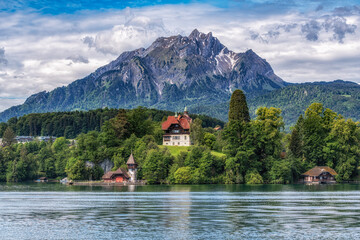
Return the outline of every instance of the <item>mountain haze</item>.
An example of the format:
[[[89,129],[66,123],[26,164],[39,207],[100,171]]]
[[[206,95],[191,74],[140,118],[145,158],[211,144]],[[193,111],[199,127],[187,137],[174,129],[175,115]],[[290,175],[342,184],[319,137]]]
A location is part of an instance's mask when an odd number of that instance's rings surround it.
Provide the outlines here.
[[[14,116],[20,116],[31,113],[96,109],[104,107],[119,108],[133,108],[137,106],[143,106],[176,111],[182,110],[184,106],[193,107],[201,105],[214,105],[223,103],[228,101],[233,90],[241,89],[251,98],[289,85],[276,75],[268,63],[251,50],[241,53],[235,53],[223,45],[212,33],[204,34],[195,29],[189,36],[175,36],[159,38],[148,47],[122,53],[117,59],[99,69],[82,79],[75,81],[67,86],[57,88],[49,92],[40,92],[29,97],[22,105],[11,107],[0,114],[0,121],[5,121]]]

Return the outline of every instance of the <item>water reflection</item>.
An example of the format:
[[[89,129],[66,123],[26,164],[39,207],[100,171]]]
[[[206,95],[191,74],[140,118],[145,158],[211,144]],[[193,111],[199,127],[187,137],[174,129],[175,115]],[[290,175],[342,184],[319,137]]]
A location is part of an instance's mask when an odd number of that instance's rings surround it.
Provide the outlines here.
[[[1,239],[102,239],[106,238],[147,239],[236,239],[244,238],[267,239],[315,239],[334,238],[349,239],[360,238],[360,193],[358,185],[337,185],[315,186],[293,185],[206,185],[190,186],[186,185],[97,187],[75,186],[66,186],[58,184],[32,184],[0,184],[0,221]]]

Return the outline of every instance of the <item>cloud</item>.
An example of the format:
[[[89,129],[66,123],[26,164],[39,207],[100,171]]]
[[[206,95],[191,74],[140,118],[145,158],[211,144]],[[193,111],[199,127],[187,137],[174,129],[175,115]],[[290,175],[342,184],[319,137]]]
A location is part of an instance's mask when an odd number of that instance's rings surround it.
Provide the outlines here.
[[[328,31],[332,30],[333,32],[333,38],[337,40],[341,43],[343,43],[344,38],[347,33],[349,34],[353,34],[355,31],[357,27],[356,25],[352,24],[347,24],[347,22],[345,18],[341,17],[330,17],[325,21],[324,26],[325,30]]]
[[[312,41],[317,41],[319,37],[319,33],[321,29],[321,24],[315,20],[311,20],[311,21],[303,25],[302,25],[301,29],[302,33],[304,33],[307,40]]]
[[[95,50],[104,54],[118,55],[124,51],[133,50],[140,47],[148,46],[155,39],[161,36],[168,36],[172,33],[165,28],[164,24],[161,18],[152,18],[145,16],[136,16],[128,9],[126,9],[126,22],[123,24],[113,26],[111,29],[98,32],[95,36],[85,36],[83,39],[83,43],[87,45],[90,48],[94,48]]]
[[[0,48],[0,66],[3,65],[7,65],[8,62],[6,58],[5,57],[5,50],[2,46],[2,48]]]
[[[279,5],[262,3],[257,5],[253,3],[248,6],[245,1],[239,1],[229,7],[198,4],[159,5],[118,10],[86,11],[70,14],[45,15],[29,10],[6,12],[0,12],[0,19],[7,19],[0,24],[0,98],[6,98],[6,107],[15,97],[23,99],[37,92],[66,85],[77,79],[83,78],[101,66],[115,59],[121,52],[149,46],[157,37],[176,35],[187,35],[195,28],[205,33],[210,32],[232,51],[243,52],[250,48],[270,63],[276,73],[285,80],[290,82],[327,81],[338,79],[353,81],[360,81],[360,74],[358,70],[360,49],[360,34],[357,27],[360,23],[357,6],[334,6],[323,1],[313,1],[313,5],[305,8],[296,8],[300,5],[295,1]],[[2,106],[4,100],[0,99],[0,111]],[[21,100],[14,100],[13,104],[18,104]]]
[[[72,61],[74,63],[85,63],[85,64],[89,63],[89,61],[86,57],[79,55],[75,55],[67,57],[67,59]]]
[[[342,16],[359,15],[360,13],[360,6],[353,5],[355,6],[344,6],[335,8],[332,13],[333,13],[334,16]]]
[[[316,12],[320,11],[324,9],[324,6],[321,4],[317,6],[315,10]]]

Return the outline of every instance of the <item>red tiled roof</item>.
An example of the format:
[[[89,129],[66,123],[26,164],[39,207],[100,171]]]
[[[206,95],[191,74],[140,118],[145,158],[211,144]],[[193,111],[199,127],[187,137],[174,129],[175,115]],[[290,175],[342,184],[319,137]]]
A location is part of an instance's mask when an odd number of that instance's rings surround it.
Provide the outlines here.
[[[323,172],[328,172],[332,175],[334,176],[337,175],[337,174],[334,169],[331,168],[327,166],[317,166],[304,173],[301,175],[310,176],[318,176]]]
[[[185,115],[179,115],[178,117],[172,116],[168,116],[168,119],[164,122],[162,124],[162,130],[167,130],[172,124],[176,124],[180,125],[183,129],[190,129],[190,123],[192,119],[189,116]]]

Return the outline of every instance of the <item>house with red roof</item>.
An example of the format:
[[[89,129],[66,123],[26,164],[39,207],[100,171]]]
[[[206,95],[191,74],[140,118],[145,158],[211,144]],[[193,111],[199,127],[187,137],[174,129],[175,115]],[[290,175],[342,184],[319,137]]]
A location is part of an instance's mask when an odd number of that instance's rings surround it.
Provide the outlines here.
[[[183,114],[175,114],[175,116],[168,116],[167,120],[166,121],[162,123],[162,130],[164,131],[163,140],[163,145],[176,146],[190,146],[191,144],[190,133],[190,125],[192,121],[192,120],[188,114],[186,106]]]

